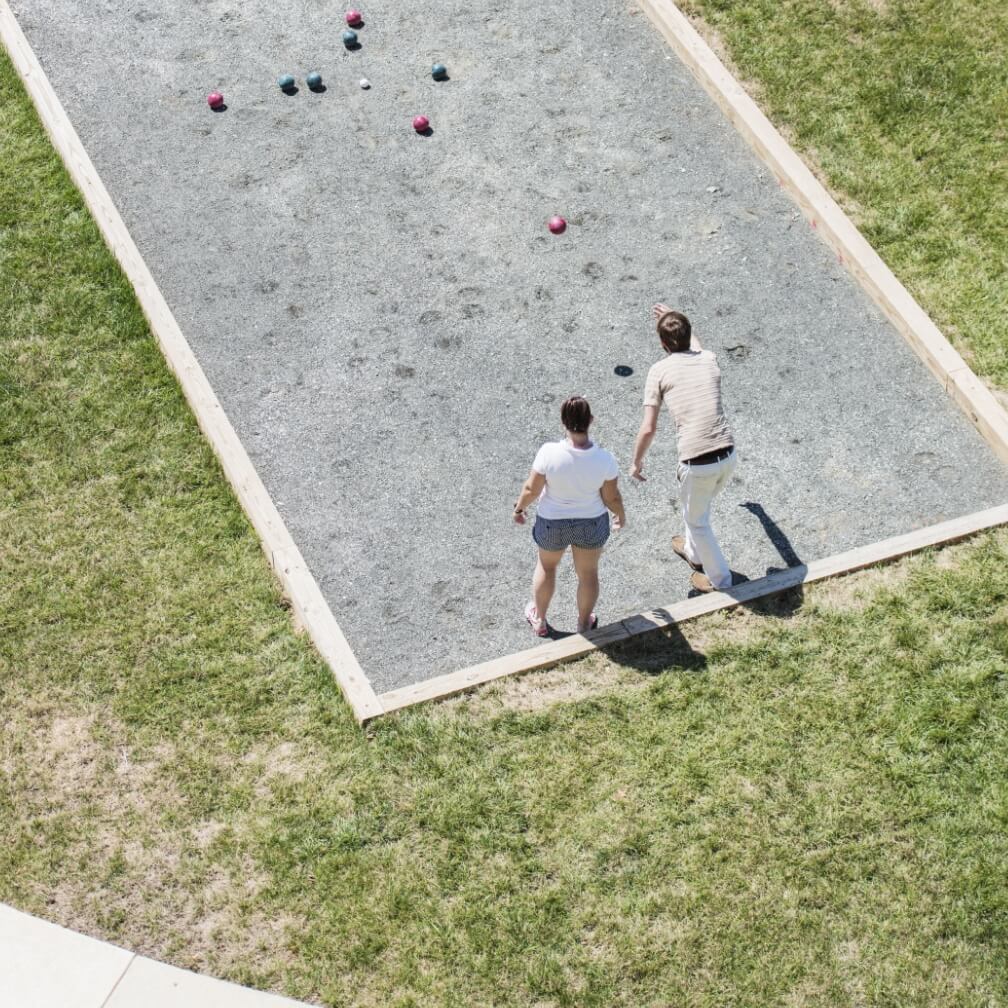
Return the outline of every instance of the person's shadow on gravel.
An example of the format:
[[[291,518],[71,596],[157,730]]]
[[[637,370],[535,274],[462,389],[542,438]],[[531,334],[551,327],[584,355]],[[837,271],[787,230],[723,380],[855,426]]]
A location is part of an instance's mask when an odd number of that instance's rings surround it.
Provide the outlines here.
[[[802,574],[807,566],[795,550],[787,536],[778,524],[767,513],[761,504],[748,501],[738,506],[747,510],[758,519],[766,535],[782,559],[784,566],[780,567],[773,565],[767,568],[766,577],[781,573],[786,570],[801,569]],[[794,587],[773,595],[757,598],[743,604],[749,608],[764,615],[786,618],[790,617],[802,607],[804,599],[803,585],[800,583]]]

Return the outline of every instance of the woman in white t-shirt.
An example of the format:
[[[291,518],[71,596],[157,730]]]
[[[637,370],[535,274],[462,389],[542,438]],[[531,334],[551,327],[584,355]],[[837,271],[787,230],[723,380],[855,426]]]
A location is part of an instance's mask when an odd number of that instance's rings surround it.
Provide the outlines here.
[[[593,609],[599,593],[598,570],[599,557],[610,533],[609,511],[614,514],[613,529],[625,527],[624,505],[618,488],[618,464],[611,453],[597,446],[589,439],[588,430],[593,420],[589,404],[583,397],[573,396],[563,403],[560,416],[567,435],[565,440],[543,444],[536,456],[531,471],[514,508],[514,523],[525,524],[525,510],[532,501],[538,499],[533,538],[539,550],[532,586],[532,596],[524,615],[538,637],[552,634],[545,615],[555,590],[556,569],[569,545],[577,577],[578,633],[594,629],[598,622]]]

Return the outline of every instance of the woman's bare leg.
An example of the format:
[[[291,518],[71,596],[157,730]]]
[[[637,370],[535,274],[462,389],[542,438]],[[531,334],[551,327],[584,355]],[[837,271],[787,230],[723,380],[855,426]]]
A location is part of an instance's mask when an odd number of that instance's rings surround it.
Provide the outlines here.
[[[577,598],[578,612],[578,632],[582,632],[588,628],[593,610],[599,595],[598,564],[603,549],[587,549],[572,547],[573,561],[578,580]]]
[[[538,619],[545,620],[548,607],[554,594],[556,578],[556,571],[565,551],[547,551],[539,548],[538,559],[533,578],[532,587],[533,599]]]

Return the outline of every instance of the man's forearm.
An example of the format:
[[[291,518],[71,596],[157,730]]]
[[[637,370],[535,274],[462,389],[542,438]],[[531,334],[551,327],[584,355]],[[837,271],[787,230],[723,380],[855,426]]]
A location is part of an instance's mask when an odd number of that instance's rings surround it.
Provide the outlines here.
[[[638,434],[634,446],[634,452],[633,461],[636,466],[642,466],[644,458],[656,434],[652,431],[641,430]]]

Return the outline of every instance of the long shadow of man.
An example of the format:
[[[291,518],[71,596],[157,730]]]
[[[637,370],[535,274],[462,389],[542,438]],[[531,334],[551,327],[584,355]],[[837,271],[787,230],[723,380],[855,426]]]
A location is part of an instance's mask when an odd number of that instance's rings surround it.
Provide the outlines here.
[[[784,563],[783,567],[769,566],[766,571],[767,576],[778,573],[786,569],[805,567],[805,563],[796,552],[787,536],[778,524],[767,513],[761,504],[749,501],[739,505],[758,519],[767,537],[775,548]],[[801,584],[777,595],[750,601],[747,606],[755,611],[768,615],[774,615],[786,618],[794,614],[802,605],[804,597],[803,586]]]

